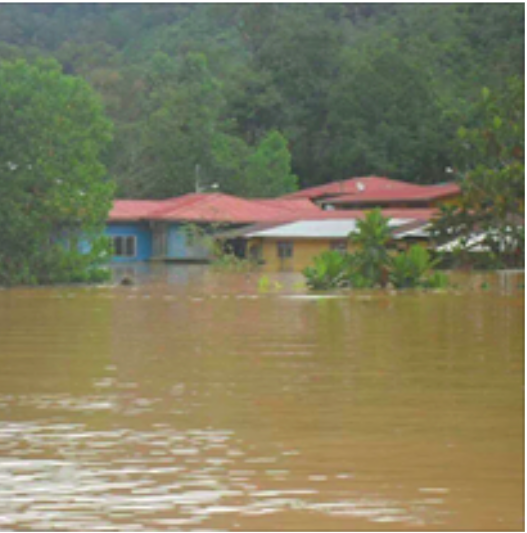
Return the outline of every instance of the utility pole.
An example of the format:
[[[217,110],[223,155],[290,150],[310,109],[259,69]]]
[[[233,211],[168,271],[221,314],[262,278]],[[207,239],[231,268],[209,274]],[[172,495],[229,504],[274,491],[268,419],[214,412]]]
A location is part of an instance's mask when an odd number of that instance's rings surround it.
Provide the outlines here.
[[[199,182],[200,175],[199,177],[200,171],[200,167],[199,163],[195,165],[195,191],[196,193],[200,193],[201,192],[200,181]]]

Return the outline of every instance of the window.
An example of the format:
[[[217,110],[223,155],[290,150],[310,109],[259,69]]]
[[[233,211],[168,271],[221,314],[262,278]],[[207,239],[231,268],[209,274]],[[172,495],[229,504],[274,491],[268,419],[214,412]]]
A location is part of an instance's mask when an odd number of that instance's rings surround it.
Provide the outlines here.
[[[347,251],[347,241],[345,240],[335,240],[330,243],[330,250],[335,251],[337,251],[341,253],[346,253]]]
[[[119,257],[136,257],[136,236],[113,236],[113,242],[114,256]]]
[[[277,249],[278,257],[282,259],[291,258],[293,255],[293,243],[291,242],[278,242],[277,245]]]
[[[249,249],[249,255],[250,259],[256,262],[260,262],[262,259],[262,248],[261,244],[257,243],[252,243]]]

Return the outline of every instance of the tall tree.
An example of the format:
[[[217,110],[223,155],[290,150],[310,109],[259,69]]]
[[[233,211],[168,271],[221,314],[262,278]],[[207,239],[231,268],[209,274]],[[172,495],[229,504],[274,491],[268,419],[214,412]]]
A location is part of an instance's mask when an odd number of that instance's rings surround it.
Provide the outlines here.
[[[62,75],[58,63],[51,61],[30,64],[20,60],[12,63],[0,62],[0,198],[0,224],[3,229],[0,238],[0,284],[50,282],[84,280],[95,274],[94,266],[105,260],[105,239],[101,236],[111,203],[114,186],[106,177],[106,171],[101,162],[101,156],[111,139],[111,123],[105,118],[100,100],[86,82],[78,78]],[[91,241],[90,247],[82,252],[79,247],[83,239]]]
[[[209,71],[206,58],[203,54],[191,53],[185,59],[173,78],[169,71],[164,71],[168,76],[168,83],[159,80],[159,84],[153,88],[150,102],[151,108],[144,132],[144,150],[142,162],[146,165],[145,195],[160,197],[187,193],[195,190],[196,186],[201,187],[213,179],[212,145],[216,132],[217,117],[221,106],[222,97],[219,83]]]
[[[277,131],[271,131],[261,142],[257,148],[247,161],[247,166],[245,184],[248,196],[274,197],[293,192],[297,189],[297,177],[291,173],[291,155],[288,148],[287,139]]]
[[[457,174],[463,193],[459,203],[443,208],[442,215],[436,223],[435,228],[438,239],[443,242],[460,237],[461,251],[469,249],[472,235],[482,233],[485,237],[485,244],[489,247],[492,265],[524,265],[524,220],[525,174],[524,151],[525,121],[524,80],[511,77],[505,90],[499,93],[484,88],[479,102],[473,106],[469,126],[461,126],[458,131],[458,159]]]

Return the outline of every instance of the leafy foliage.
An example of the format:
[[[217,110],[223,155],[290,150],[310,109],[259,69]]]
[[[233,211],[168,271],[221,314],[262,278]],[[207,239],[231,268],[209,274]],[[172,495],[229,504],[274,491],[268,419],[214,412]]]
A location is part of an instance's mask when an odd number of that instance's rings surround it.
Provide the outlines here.
[[[347,169],[353,169],[355,175],[377,174],[423,182],[432,182],[444,178],[443,169],[447,166],[448,158],[445,149],[447,145],[446,129],[443,122],[436,89],[429,74],[401,51],[400,43],[395,39],[385,43],[377,41],[354,47],[342,56],[340,75],[330,93],[328,126],[333,133],[334,141],[331,147],[332,162],[340,175],[346,175]]]
[[[324,290],[349,286],[349,280],[351,272],[351,257],[338,251],[333,250],[331,251],[325,251],[313,259],[314,266],[305,268],[304,273],[306,278],[308,287],[314,290]]]
[[[419,245],[413,245],[407,251],[399,253],[390,259],[390,266],[389,281],[397,288],[407,288],[419,286],[435,286],[442,287],[445,283],[441,277],[442,273],[436,272],[430,277],[427,277],[428,274],[437,263],[437,260],[432,260],[428,251],[423,247]]]
[[[31,65],[22,60],[13,62],[0,63],[0,192],[0,223],[2,230],[0,237],[0,284],[16,284],[84,281],[104,275],[96,268],[108,258],[108,241],[101,235],[111,203],[114,187],[105,177],[106,171],[99,159],[111,139],[111,124],[103,115],[101,103],[87,83],[79,78],[63,75],[55,61],[40,61]]]
[[[459,177],[463,195],[458,204],[444,207],[440,218],[435,225],[435,232],[440,243],[459,238],[460,252],[469,249],[474,236],[480,234],[484,235],[484,241],[478,244],[488,248],[486,262],[494,266],[522,266],[524,259],[524,205],[525,183],[524,146],[524,81],[517,78],[510,78],[506,92],[495,94],[486,88],[482,90],[481,98],[472,111],[474,127],[461,126],[458,130],[458,143]],[[471,255],[481,262],[481,256],[458,253],[469,262]]]
[[[286,140],[278,131],[269,131],[256,146],[250,146],[243,139],[232,134],[229,121],[222,120],[220,114],[224,101],[221,82],[212,74],[205,54],[189,53],[178,66],[166,54],[157,53],[152,59],[148,78],[150,87],[149,116],[140,133],[142,148],[134,165],[143,167],[147,180],[133,178],[137,197],[168,197],[195,191],[201,192],[217,188],[223,191],[248,196],[276,196],[296,190],[296,179],[291,173],[291,159]]]
[[[388,219],[384,218],[379,210],[372,210],[358,225],[358,232],[350,234],[350,239],[357,249],[353,253],[325,252],[314,258],[314,266],[306,268],[303,272],[308,286],[316,290],[326,290],[345,287],[358,288],[366,288],[383,287],[390,283],[396,288],[401,289],[417,287],[432,288],[443,288],[447,286],[448,280],[445,274],[431,271],[438,261],[432,259],[427,249],[417,245],[412,246],[406,251],[394,253],[389,251],[388,246],[391,239]]]
[[[287,141],[278,131],[270,131],[262,140],[254,152],[248,156],[245,175],[243,182],[245,190],[239,191],[246,196],[267,197],[274,197],[293,192],[297,189],[297,178],[291,172],[291,156],[288,150]]]
[[[267,173],[268,161],[290,159],[290,166],[282,172],[285,193],[289,190],[293,174],[303,187],[373,172],[417,182],[445,181],[451,177],[444,170],[455,161],[454,133],[461,122],[468,130],[478,126],[470,109],[482,86],[488,86],[492,95],[502,93],[507,77],[524,75],[524,5],[516,4],[143,4],[9,4],[0,6],[0,59],[56,57],[66,73],[84,77],[101,96],[116,127],[114,144],[104,156],[111,174],[117,180],[120,196],[157,197],[195,190],[196,170],[205,186],[215,182],[230,192],[265,194],[265,186],[255,182],[255,166]],[[287,159],[279,146],[275,155],[261,157],[262,143],[275,132],[281,134],[288,152]]]
[[[367,213],[364,219],[357,222],[357,232],[350,235],[350,240],[358,249],[355,255],[355,262],[358,273],[360,273],[362,279],[368,280],[371,285],[380,284],[385,284],[387,276],[386,268],[389,262],[389,257],[387,245],[391,237],[388,218],[383,217],[380,209],[376,209]]]

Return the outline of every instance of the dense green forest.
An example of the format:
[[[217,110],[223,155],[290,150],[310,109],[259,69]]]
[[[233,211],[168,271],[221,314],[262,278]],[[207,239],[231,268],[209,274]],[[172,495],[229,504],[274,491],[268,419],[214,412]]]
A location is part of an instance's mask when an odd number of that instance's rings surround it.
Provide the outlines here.
[[[164,197],[218,185],[220,190],[250,196],[272,196],[302,187],[372,173],[423,183],[438,182],[450,179],[445,169],[455,165],[456,132],[461,124],[470,127],[475,104],[484,86],[499,94],[512,76],[524,80],[524,4],[33,4],[5,4],[0,7],[0,59],[55,57],[66,73],[82,77],[101,95],[107,114],[114,123],[114,141],[104,156],[110,175],[116,180],[120,197]]]

